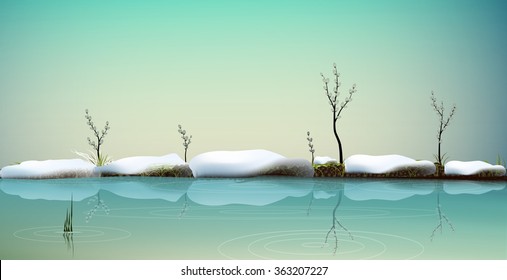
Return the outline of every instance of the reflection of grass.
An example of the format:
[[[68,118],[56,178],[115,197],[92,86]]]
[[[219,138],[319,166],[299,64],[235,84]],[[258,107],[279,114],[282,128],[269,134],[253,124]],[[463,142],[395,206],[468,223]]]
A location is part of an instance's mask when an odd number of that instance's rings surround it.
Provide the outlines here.
[[[74,257],[74,252],[73,231],[73,196],[71,195],[70,209],[67,209],[67,211],[64,223],[63,236],[65,242],[68,250],[72,250],[72,254]]]
[[[73,233],[71,232],[64,232],[63,235],[65,243],[67,246],[67,250],[72,251],[72,256],[74,256],[74,250]]]
[[[67,210],[66,217],[64,223],[64,233],[68,233],[73,232],[73,199],[71,195],[70,211],[68,208]]]

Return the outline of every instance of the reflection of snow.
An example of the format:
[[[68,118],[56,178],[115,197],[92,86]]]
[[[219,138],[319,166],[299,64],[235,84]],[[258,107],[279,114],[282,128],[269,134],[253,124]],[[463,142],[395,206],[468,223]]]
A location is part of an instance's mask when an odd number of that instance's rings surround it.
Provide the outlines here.
[[[302,176],[313,176],[313,168],[309,161],[298,159],[288,159],[276,153],[265,150],[247,150],[243,151],[219,151],[209,152],[198,155],[191,160],[189,165],[193,173],[194,177],[228,177],[232,178],[245,177],[253,177],[268,174],[274,170],[283,171],[277,169],[282,168],[288,170],[296,168],[301,171]]]
[[[305,180],[298,179],[258,178],[237,180],[227,179],[222,179],[196,180],[189,189],[187,194],[190,200],[198,204],[212,206],[235,204],[240,204],[260,206],[267,205],[281,200],[288,197],[302,197],[307,195],[311,192],[313,185]]]
[[[163,156],[143,156],[129,157],[114,161],[106,166],[96,167],[95,171],[99,174],[104,173],[110,174],[125,175],[134,175],[139,174],[150,171],[154,169],[159,167],[163,167],[179,165],[185,164],[185,162],[177,155],[173,153]]]
[[[130,178],[112,178],[106,183],[101,185],[101,189],[106,190],[122,197],[137,199],[160,199],[172,202],[179,200],[186,192],[188,188],[192,183],[193,179],[183,178],[179,178],[175,180],[171,180],[166,178],[149,177],[135,178]]]
[[[360,155],[353,155],[345,160],[345,169],[347,173],[368,173],[377,174],[390,173],[404,170],[408,168],[413,168],[421,171],[422,174],[428,174],[426,175],[434,174],[436,169],[434,163],[426,160],[419,161],[400,155],[384,155],[380,156]]]
[[[4,167],[0,170],[0,177],[5,179],[10,178],[30,178],[34,179],[43,178],[79,177],[88,177],[92,175],[95,166],[89,162],[79,159],[62,159],[64,160],[25,161],[17,165],[12,165]]]
[[[474,175],[485,172],[490,172],[498,176],[504,176],[506,173],[506,168],[500,165],[492,165],[488,163],[481,161],[449,161],[445,166],[445,175]]]
[[[450,195],[463,194],[481,194],[506,188],[506,182],[480,182],[431,180],[425,181],[403,180],[345,180],[339,183],[335,180],[327,180],[281,177],[263,177],[240,179],[202,179],[180,178],[134,177],[115,177],[111,178],[91,178],[47,180],[16,180],[6,179],[0,180],[0,190],[9,195],[16,195],[24,199],[38,199],[68,201],[72,195],[74,201],[79,201],[96,196],[102,189],[118,196],[133,199],[158,199],[175,202],[184,198],[201,205],[216,206],[235,204],[239,204],[259,206],[271,204],[289,197],[303,197],[311,194],[310,205],[313,199],[329,199],[336,196],[342,189],[347,198],[357,201],[372,200],[386,200],[393,201],[405,199],[417,195],[426,195],[436,192],[444,191]]]
[[[426,195],[431,194],[434,190],[436,186],[432,183],[425,183],[427,184],[419,183],[414,185],[408,181],[385,181],[383,180],[379,181],[372,181],[361,183],[346,183],[344,193],[347,198],[358,201],[377,199],[380,200],[390,200],[392,201],[405,199],[415,195]]]
[[[337,192],[334,192],[332,193],[328,191],[316,190],[314,191],[313,192],[313,198],[318,199],[327,199],[336,196]]]
[[[141,177],[137,178],[127,177],[119,178],[99,178],[53,180],[0,180],[0,189],[4,192],[11,195],[17,195],[25,199],[39,199],[68,201],[72,195],[74,201],[80,201],[87,198],[96,196],[100,190],[106,190],[118,196],[136,199],[159,199],[174,202],[180,199],[186,192],[193,180],[188,178],[179,178],[176,180],[169,180],[166,178],[161,178]]]
[[[72,195],[74,201],[80,201],[89,197],[95,196],[99,191],[99,187],[95,179],[77,179],[55,180],[4,180],[0,180],[0,189],[7,194],[20,196],[21,198],[28,199],[39,199],[50,200],[69,201]]]
[[[443,190],[447,193],[452,195],[461,194],[475,194],[477,195],[497,190],[501,190],[505,188],[505,183],[495,182],[483,182],[461,181],[447,181],[443,183]]]

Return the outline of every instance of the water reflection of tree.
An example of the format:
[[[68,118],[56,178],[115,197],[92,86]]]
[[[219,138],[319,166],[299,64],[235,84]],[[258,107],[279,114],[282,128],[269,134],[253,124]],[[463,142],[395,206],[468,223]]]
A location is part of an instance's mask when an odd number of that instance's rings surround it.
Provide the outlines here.
[[[338,243],[337,226],[343,230],[343,231],[347,232],[351,240],[353,240],[353,237],[349,230],[344,226],[342,225],[337,216],[337,211],[341,203],[343,195],[343,188],[340,188],[337,195],[338,199],[336,204],[332,212],[332,225],[328,232],[327,233],[324,242],[324,244],[328,244],[329,238],[332,232],[332,236],[334,240],[333,256],[335,254],[336,254],[338,247]]]
[[[181,210],[179,216],[180,219],[183,218],[183,217],[186,213],[190,206],[189,205],[188,201],[188,197],[187,193],[185,193],[184,198],[184,202]]]
[[[110,210],[108,206],[105,203],[100,197],[100,191],[99,191],[96,196],[93,197],[89,199],[88,204],[90,204],[94,203],[94,204],[93,208],[88,211],[86,215],[85,219],[87,223],[91,220],[97,211],[101,208],[107,214],[109,214]]]
[[[306,213],[308,217],[310,215],[314,199],[314,195],[313,195],[315,188],[315,186],[314,186],[311,193],[310,198],[310,199],[307,209]]]
[[[339,190],[343,190],[343,185],[341,184],[336,185],[323,182],[318,182],[314,183],[312,188],[310,198],[306,211],[307,216],[310,216],[315,199],[319,199],[318,197],[316,198],[316,194],[320,192],[326,193],[325,198],[328,198],[332,196],[336,196]],[[319,197],[322,198],[324,197]]]
[[[442,207],[440,201],[440,195],[443,190],[443,185],[441,182],[437,182],[436,184],[435,182],[435,188],[437,196],[436,199],[437,203],[437,207],[436,209],[438,217],[438,223],[433,230],[430,237],[430,239],[432,242],[437,231],[441,231],[439,232],[442,233],[444,224],[444,222],[448,225],[453,232],[455,231],[453,224],[450,221],[446,215],[442,210]]]

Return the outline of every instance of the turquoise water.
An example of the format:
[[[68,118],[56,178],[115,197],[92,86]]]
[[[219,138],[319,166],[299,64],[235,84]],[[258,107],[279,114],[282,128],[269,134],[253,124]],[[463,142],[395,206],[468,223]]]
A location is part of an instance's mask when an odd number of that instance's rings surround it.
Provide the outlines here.
[[[441,181],[292,178],[274,177],[243,179],[204,179],[123,177],[49,180],[0,180],[0,259],[329,259],[507,259],[507,184],[503,182]],[[64,234],[63,229],[66,214],[71,205],[72,198],[73,232]]]

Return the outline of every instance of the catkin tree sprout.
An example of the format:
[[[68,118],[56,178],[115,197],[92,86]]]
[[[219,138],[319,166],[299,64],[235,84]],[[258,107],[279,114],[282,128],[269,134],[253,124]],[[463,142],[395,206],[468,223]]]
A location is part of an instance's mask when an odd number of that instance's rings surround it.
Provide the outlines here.
[[[181,125],[178,125],[178,131],[181,135],[182,140],[183,138],[184,154],[184,159],[186,163],[187,161],[187,154],[188,148],[191,143],[192,136],[191,135],[187,136],[186,134],[186,130],[183,130]]]
[[[314,163],[314,159],[315,159],[314,155],[315,151],[313,144],[313,139],[314,138],[310,137],[310,131],[307,131],[307,137],[309,149],[309,151],[311,154],[311,160],[312,166]]]

